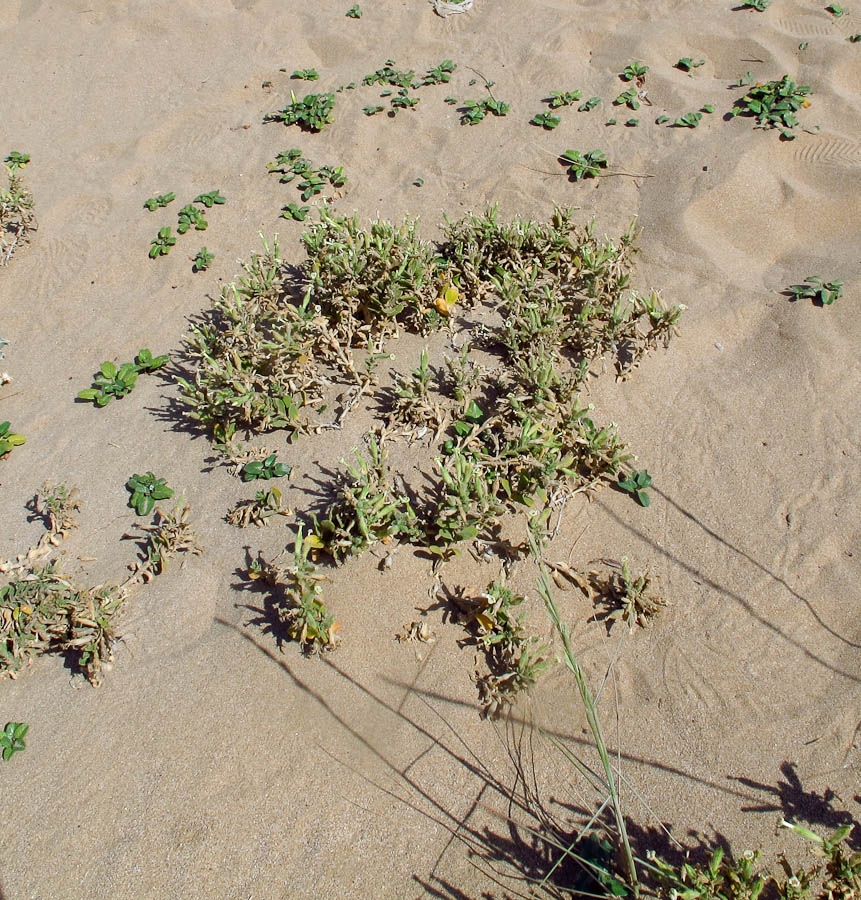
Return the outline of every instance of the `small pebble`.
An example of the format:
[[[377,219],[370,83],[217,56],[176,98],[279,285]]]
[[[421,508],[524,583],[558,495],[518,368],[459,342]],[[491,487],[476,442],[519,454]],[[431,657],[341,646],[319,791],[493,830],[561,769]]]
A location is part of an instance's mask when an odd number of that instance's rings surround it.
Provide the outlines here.
[[[722,352],[724,348],[722,344],[718,342],[714,343],[715,348]]]

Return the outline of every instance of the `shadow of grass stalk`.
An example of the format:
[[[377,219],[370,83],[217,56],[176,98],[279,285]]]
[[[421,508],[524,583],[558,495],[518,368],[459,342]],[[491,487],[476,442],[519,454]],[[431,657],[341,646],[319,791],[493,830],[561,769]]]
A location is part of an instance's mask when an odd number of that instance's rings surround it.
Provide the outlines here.
[[[549,575],[541,559],[539,528],[543,519],[540,515],[531,521],[528,533],[530,551],[538,567],[538,590],[552,624],[562,640],[565,663],[575,678],[586,715],[604,771],[606,788],[622,844],[625,863],[634,897],[639,897],[639,882],[622,809],[616,788],[609,755],[602,734],[595,701],[570,644],[570,631],[568,626],[562,622],[552,594]]]

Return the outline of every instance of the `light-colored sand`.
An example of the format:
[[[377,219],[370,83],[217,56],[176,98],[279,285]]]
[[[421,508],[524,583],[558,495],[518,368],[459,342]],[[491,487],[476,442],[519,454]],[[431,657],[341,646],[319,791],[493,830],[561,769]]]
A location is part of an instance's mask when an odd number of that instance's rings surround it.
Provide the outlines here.
[[[799,853],[797,842],[772,836],[779,812],[833,826],[841,809],[859,815],[861,467],[859,198],[861,194],[861,47],[843,39],[861,27],[858,10],[836,22],[818,4],[775,0],[766,14],[733,12],[731,2],[477,2],[472,14],[440,19],[423,0],[365,2],[361,21],[345,18],[348,1],[228,0],[159,2],[6,0],[0,9],[0,150],[32,153],[26,177],[36,199],[40,231],[0,274],[0,335],[12,342],[3,365],[16,380],[0,390],[0,412],[28,441],[0,465],[0,559],[22,551],[40,536],[24,507],[45,477],[79,486],[85,504],[78,529],[64,545],[66,569],[90,582],[118,577],[137,552],[124,482],[135,471],[153,470],[186,491],[206,553],[136,593],[125,611],[116,662],[103,687],[95,690],[50,658],[0,686],[0,719],[30,722],[29,747],[1,768],[0,883],[5,900],[96,898],[375,898],[504,896],[471,866],[456,826],[502,854],[524,855],[507,828],[486,807],[504,812],[515,774],[499,734],[477,715],[472,652],[457,647],[460,630],[428,614],[439,641],[431,648],[393,642],[393,634],[429,605],[430,564],[402,549],[385,575],[370,554],[333,573],[326,595],[343,626],[344,647],[322,660],[307,660],[251,622],[264,595],[242,590],[245,552],[283,547],[288,528],[232,530],[222,515],[250,487],[207,465],[209,444],[176,427],[173,386],[143,377],[132,395],[100,411],[72,400],[103,359],[129,360],[140,347],[178,351],[187,322],[258,244],[257,233],[280,231],[287,258],[298,263],[300,226],[277,218],[296,192],[264,171],[278,150],[299,146],[317,163],[343,164],[350,183],[339,209],[390,218],[419,213],[429,238],[443,217],[499,201],[503,215],[547,216],[553,203],[574,205],[611,235],[637,216],[643,231],[637,285],[688,305],[681,337],[624,383],[597,382],[593,398],[656,478],[650,511],[609,490],[590,505],[572,504],[554,552],[576,564],[625,554],[659,576],[670,605],[653,626],[626,639],[602,703],[611,744],[621,750],[624,773],[653,813],[633,802],[632,814],[644,828],[663,821],[679,839],[719,833],[738,851],[758,844]],[[360,78],[389,59],[420,72],[449,56],[459,65],[451,87],[427,88],[416,111],[366,119],[360,108],[378,97],[372,87],[338,94],[335,123],[317,136],[261,121],[297,86],[278,68],[318,67],[322,91]],[[788,73],[814,88],[803,122],[822,129],[789,143],[724,115],[743,92],[727,85],[749,69],[761,81]],[[517,712],[579,742],[584,724],[570,680],[560,665]],[[148,242],[185,199],[214,187],[227,196],[204,235],[185,235],[166,259],[149,261]],[[302,441],[282,453],[296,466],[292,501],[358,440],[361,421],[332,439]],[[617,647],[574,593],[559,595],[585,666],[597,683]],[[605,127],[621,67],[635,57],[651,65],[639,128]],[[512,113],[466,129],[442,97],[481,97],[470,66],[492,79]],[[654,175],[570,184],[553,158],[566,149],[604,148],[614,170]],[[559,129],[545,133],[527,124],[549,91],[578,88],[605,100],[592,114],[565,110]],[[538,741],[538,778],[557,815],[580,796],[569,767]],[[812,273],[845,280],[845,297],[829,308],[789,303],[780,290]],[[657,114],[679,115],[706,103],[716,106],[695,131],[656,127]],[[457,563],[450,579],[481,589],[496,573]],[[192,276],[188,257],[203,243],[217,255],[210,272]],[[141,209],[144,198],[171,189],[179,201],[157,214]],[[690,77],[671,66],[683,55],[707,59]]]

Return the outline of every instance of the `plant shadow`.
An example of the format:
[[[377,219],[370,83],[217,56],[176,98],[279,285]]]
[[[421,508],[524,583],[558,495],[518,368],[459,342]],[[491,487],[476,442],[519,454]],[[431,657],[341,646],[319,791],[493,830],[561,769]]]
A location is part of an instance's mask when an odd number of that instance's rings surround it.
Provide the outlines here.
[[[729,776],[732,781],[763,792],[774,798],[772,802],[765,802],[759,805],[742,807],[743,812],[780,812],[785,820],[793,822],[800,821],[832,831],[847,825],[853,826],[847,838],[848,845],[854,850],[861,850],[861,826],[847,810],[834,807],[833,801],[839,799],[836,793],[827,787],[822,793],[805,789],[797,772],[795,762],[785,761],[780,766],[782,777],[774,786],[740,776]]]

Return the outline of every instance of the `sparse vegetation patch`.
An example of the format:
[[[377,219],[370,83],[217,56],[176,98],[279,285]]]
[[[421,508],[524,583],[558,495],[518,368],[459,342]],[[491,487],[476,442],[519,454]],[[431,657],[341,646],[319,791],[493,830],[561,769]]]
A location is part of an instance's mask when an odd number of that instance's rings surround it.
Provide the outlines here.
[[[17,248],[30,240],[30,235],[38,229],[34,211],[34,200],[31,192],[25,187],[21,171],[30,163],[30,155],[13,151],[4,159],[7,184],[0,187],[0,265],[7,265]]]

